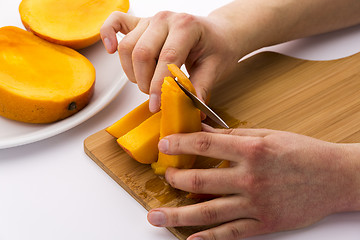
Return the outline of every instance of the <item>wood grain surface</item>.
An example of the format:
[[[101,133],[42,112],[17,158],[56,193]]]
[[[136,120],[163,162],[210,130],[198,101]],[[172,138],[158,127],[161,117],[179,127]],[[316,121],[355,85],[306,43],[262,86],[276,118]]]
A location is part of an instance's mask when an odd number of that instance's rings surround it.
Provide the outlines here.
[[[293,58],[270,52],[263,52],[240,62],[236,73],[226,81],[216,86],[212,92],[210,105],[231,127],[269,128],[294,132],[333,142],[359,142],[360,138],[360,53],[342,59],[330,61],[307,61]],[[199,202],[193,199],[186,198],[187,193],[170,187],[163,178],[154,174],[150,166],[141,164],[130,158],[116,143],[116,139],[103,130],[88,137],[84,143],[85,152],[108,174],[147,210],[162,206],[171,207],[182,206]],[[168,228],[178,239],[185,239],[193,233],[211,227],[211,226],[203,227],[186,227]],[[208,159],[198,159],[196,168],[214,167],[219,161]],[[208,123],[215,126],[212,122],[208,121]]]

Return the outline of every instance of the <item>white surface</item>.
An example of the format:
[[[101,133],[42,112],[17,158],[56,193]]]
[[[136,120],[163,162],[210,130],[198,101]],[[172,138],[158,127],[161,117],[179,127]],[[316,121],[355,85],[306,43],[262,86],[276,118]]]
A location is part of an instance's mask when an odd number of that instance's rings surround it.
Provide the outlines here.
[[[141,93],[134,84],[127,84],[116,98],[102,111],[87,121],[59,135],[34,143],[12,148],[0,150],[0,240],[61,240],[65,239],[72,240],[84,239],[89,240],[112,240],[119,239],[136,240],[140,239],[159,240],[177,239],[165,229],[152,227],[146,220],[146,211],[83,152],[83,140],[88,136],[108,126],[147,98]],[[345,57],[360,51],[360,26],[348,29],[279,45],[267,49],[307,59],[320,59],[324,60]],[[340,239],[353,240],[360,240],[360,213],[344,213],[330,216],[313,226],[299,230],[273,234],[251,238],[257,240],[315,240],[319,239],[336,240]],[[180,2],[164,0],[149,1],[143,0],[133,0],[131,4],[131,12],[139,16],[150,16],[161,10],[170,10],[205,15],[213,9],[229,1],[184,0]],[[18,0],[0,0],[0,26],[11,25],[22,26],[17,13]],[[112,62],[106,61],[98,67],[98,82],[107,74],[114,76],[121,71],[118,59],[116,55],[106,57],[113,58]],[[92,48],[82,51],[89,57],[92,52]]]

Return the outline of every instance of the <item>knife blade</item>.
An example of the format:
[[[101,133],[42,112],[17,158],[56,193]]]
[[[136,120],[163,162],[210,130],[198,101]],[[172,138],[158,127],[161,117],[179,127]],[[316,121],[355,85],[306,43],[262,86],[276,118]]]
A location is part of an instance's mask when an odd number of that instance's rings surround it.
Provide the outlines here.
[[[230,128],[225,122],[225,121],[218,116],[213,110],[204,103],[196,96],[185,88],[175,77],[174,79],[175,81],[182,91],[191,99],[195,106],[197,108],[200,110],[211,119],[217,123],[221,126],[228,129]]]

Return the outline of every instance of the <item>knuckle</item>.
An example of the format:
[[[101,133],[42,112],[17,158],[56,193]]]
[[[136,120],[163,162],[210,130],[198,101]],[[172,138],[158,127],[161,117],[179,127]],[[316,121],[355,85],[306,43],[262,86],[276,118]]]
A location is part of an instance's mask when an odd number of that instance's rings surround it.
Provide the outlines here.
[[[194,172],[192,176],[190,178],[191,183],[190,181],[191,186],[190,184],[191,191],[197,193],[197,192],[201,192],[201,191],[204,187],[204,180],[200,177],[198,173]]]
[[[139,62],[147,62],[151,60],[153,58],[152,55],[151,49],[148,48],[144,46],[135,46],[135,47],[132,53],[132,57],[134,61]]]
[[[149,88],[150,88],[148,83],[144,82],[137,81],[138,87],[140,90],[141,91],[144,93],[148,94],[149,92]]]
[[[171,63],[176,62],[176,61],[178,58],[178,52],[175,48],[171,47],[167,47],[163,49],[162,49],[159,57],[159,61],[162,61]]]
[[[169,147],[172,152],[178,153],[182,153],[182,150],[179,139],[175,136],[172,136],[171,141],[168,142],[170,142]]]
[[[216,237],[215,231],[211,229],[206,232],[207,235],[205,239],[212,240],[216,240],[220,238]]]
[[[237,133],[236,129],[235,128],[231,128],[229,129],[223,129],[224,133],[225,134],[232,135],[236,135]]]
[[[206,152],[210,149],[212,142],[212,138],[210,134],[203,133],[199,133],[198,137],[195,140],[195,142],[194,147],[196,151],[201,153]]]
[[[118,11],[113,11],[110,15],[109,17],[112,18],[116,18],[116,19],[120,17],[118,16],[122,14],[122,12]]]
[[[241,185],[245,186],[247,189],[251,189],[254,190],[256,185],[256,181],[255,176],[249,173],[248,173],[242,176],[242,178]]]
[[[103,36],[106,34],[107,30],[109,27],[105,24],[101,26],[100,29],[100,35]]]
[[[243,236],[243,232],[237,227],[233,225],[229,226],[230,239],[234,239],[234,240],[238,239]]]
[[[177,211],[173,211],[169,214],[168,215],[168,225],[173,226],[179,226],[181,225],[180,220],[179,213]]]
[[[203,100],[206,101],[209,95],[209,91],[207,87],[203,86],[199,86],[197,89],[198,96],[202,97]]]
[[[173,188],[177,188],[177,184],[176,179],[174,176],[174,174],[170,174],[168,173],[170,172],[166,171],[165,176],[166,180]]]
[[[176,15],[176,19],[175,23],[177,28],[186,28],[190,26],[193,26],[197,21],[195,16],[187,13],[179,13]]]
[[[204,222],[204,224],[212,224],[217,222],[218,218],[218,214],[216,210],[217,209],[212,208],[207,205],[202,205],[200,209],[201,215]]]
[[[134,43],[131,43],[133,42],[127,40],[126,36],[119,42],[118,47],[118,52],[121,54],[131,55],[132,50],[134,47]]]
[[[250,144],[248,150],[249,158],[252,160],[256,160],[261,158],[264,156],[266,149],[266,143],[264,139],[262,138],[257,138]]]
[[[174,12],[168,11],[162,11],[158,12],[158,13],[154,15],[154,19],[158,21],[163,21],[170,17],[173,13]]]

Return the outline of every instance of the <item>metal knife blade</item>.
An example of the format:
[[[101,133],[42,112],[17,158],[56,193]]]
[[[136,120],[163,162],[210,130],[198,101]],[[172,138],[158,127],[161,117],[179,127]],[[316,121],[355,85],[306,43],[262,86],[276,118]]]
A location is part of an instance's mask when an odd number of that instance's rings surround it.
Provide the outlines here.
[[[225,121],[220,118],[213,110],[204,103],[196,96],[185,88],[175,77],[174,79],[175,81],[182,90],[193,102],[196,108],[197,108],[200,110],[218,124],[223,127],[229,129],[229,127],[225,122]]]

